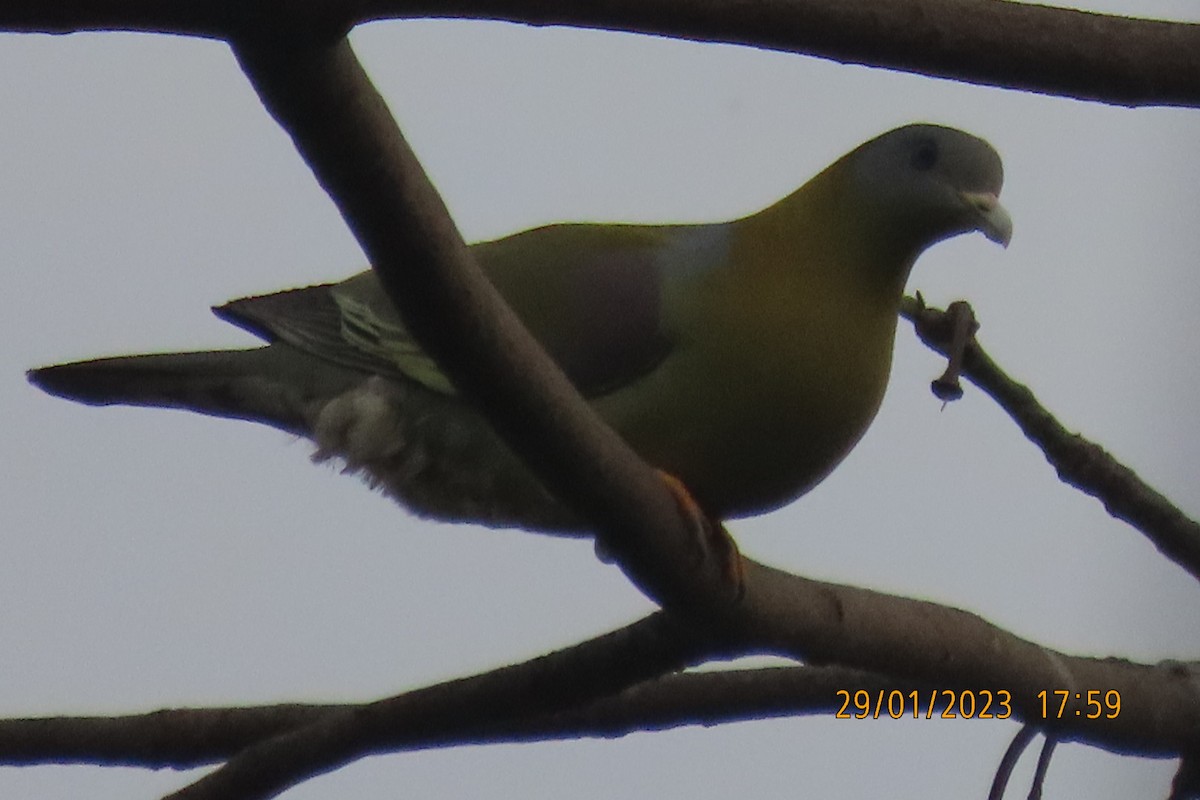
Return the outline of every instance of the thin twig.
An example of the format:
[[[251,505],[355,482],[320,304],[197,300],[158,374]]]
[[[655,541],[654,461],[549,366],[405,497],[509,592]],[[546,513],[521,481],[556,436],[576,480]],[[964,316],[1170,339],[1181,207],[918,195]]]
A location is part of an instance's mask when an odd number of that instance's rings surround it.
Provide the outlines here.
[[[1009,377],[987,354],[977,340],[972,340],[964,355],[963,374],[996,401],[1018,425],[1026,437],[1039,447],[1063,481],[1100,500],[1111,515],[1128,523],[1147,536],[1162,553],[1200,580],[1200,525],[1098,445],[1077,434],[1069,433],[1038,400],[1030,389]],[[946,354],[951,335],[946,311],[926,307],[918,299],[905,297],[900,313],[912,322],[923,343],[938,352]]]
[[[1047,735],[1045,739],[1037,761],[1035,771],[1028,796],[1028,800],[1041,800],[1046,776],[1057,742],[1056,738],[1052,735]]]
[[[1037,729],[1030,725],[1024,725],[1017,733],[1006,750],[998,767],[987,800],[1002,800],[1012,773],[1020,757],[1028,745],[1037,734]]]

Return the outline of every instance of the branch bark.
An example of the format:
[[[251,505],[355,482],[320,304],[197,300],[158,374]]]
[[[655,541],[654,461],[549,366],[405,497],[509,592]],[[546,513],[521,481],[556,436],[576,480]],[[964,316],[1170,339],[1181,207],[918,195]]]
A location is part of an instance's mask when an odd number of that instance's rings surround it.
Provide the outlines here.
[[[563,25],[653,34],[700,41],[729,43],[790,52],[968,82],[1130,106],[1200,106],[1200,25],[1138,19],[998,0],[893,0],[871,3],[847,3],[840,0],[757,0],[753,4],[732,0],[583,0],[566,4],[536,0],[260,0],[253,2],[206,0],[10,0],[0,7],[0,30],[61,33],[85,30],[134,30],[228,38],[265,20],[296,19],[344,32],[356,24],[377,19],[426,17],[501,20],[540,26]]]
[[[950,612],[996,638],[996,668],[1010,683],[964,683],[962,675],[930,681],[907,680],[845,667],[803,667],[664,674],[705,658],[723,658],[747,652],[746,645],[720,641],[680,626],[661,613],[581,645],[475,677],[447,682],[365,705],[289,705],[254,708],[181,709],[117,718],[46,718],[0,721],[0,764],[81,763],[187,768],[232,758],[230,765],[176,796],[180,797],[266,797],[306,777],[366,755],[472,744],[620,735],[635,731],[834,711],[843,706],[837,691],[919,693],[921,711],[946,707],[946,687],[993,692],[992,714],[1002,718],[1011,707],[1011,719],[1055,735],[1138,755],[1165,756],[1191,752],[1197,745],[1195,699],[1197,665],[1171,662],[1153,666],[1118,661],[1074,658],[1040,648],[1025,661],[1014,660],[1014,638],[962,612]],[[1090,711],[1084,702],[1071,701],[1059,717],[1053,688],[1085,691],[1101,685],[1122,693],[1122,712],[1115,721],[1088,721],[1075,716],[1075,710]],[[1015,690],[1002,701],[1000,691],[1024,681],[1051,691],[1048,719]],[[947,662],[970,661],[969,653],[932,653]],[[876,596],[879,612],[887,604],[916,602]],[[949,613],[925,603],[932,615]],[[1130,693],[1130,686],[1146,688],[1145,693]]]
[[[441,738],[456,730],[504,722],[515,717],[550,712],[586,702],[723,652],[725,647],[703,632],[686,626],[661,611],[620,630],[525,663],[442,684],[362,706],[355,706],[323,715],[307,726],[285,731],[239,751],[220,768],[169,797],[173,800],[257,800],[274,796],[301,781],[370,754],[404,749],[421,737]]]
[[[471,744],[525,742],[592,737],[614,738],[635,732],[786,716],[835,712],[843,705],[836,691],[926,691],[924,684],[900,684],[873,673],[838,667],[777,667],[669,674],[557,713],[516,715],[505,721],[486,724],[491,704],[481,702],[454,728],[429,723],[443,716],[437,713],[397,715],[389,727],[392,738],[406,742],[394,749],[406,751]],[[54,717],[0,720],[0,764],[23,766],[42,763],[67,763],[188,769],[226,760],[256,743],[367,707],[347,704],[284,704],[256,707],[166,709],[144,714],[114,717]],[[423,694],[433,698],[431,687],[392,699],[398,708],[402,697]],[[945,706],[945,699],[936,697],[935,714]],[[443,702],[453,700],[452,691],[440,694]],[[927,710],[922,694],[921,714]]]

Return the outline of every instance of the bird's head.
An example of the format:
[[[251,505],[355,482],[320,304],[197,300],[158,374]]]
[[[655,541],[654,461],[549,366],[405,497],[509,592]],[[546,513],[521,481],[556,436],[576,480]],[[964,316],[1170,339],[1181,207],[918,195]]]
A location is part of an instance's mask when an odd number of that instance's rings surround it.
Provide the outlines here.
[[[993,241],[1006,247],[1012,235],[1012,221],[998,199],[1003,181],[1003,169],[999,155],[986,141],[956,129],[927,124],[913,124],[887,132],[860,146],[841,160],[840,165],[848,170],[848,181],[856,204],[879,234],[911,251],[913,258],[934,242],[976,229]]]

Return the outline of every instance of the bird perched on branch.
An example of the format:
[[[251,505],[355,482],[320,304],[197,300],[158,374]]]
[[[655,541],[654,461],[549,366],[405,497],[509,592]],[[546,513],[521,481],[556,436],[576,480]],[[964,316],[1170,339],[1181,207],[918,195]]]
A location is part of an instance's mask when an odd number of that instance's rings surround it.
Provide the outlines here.
[[[679,480],[703,510],[717,519],[757,514],[787,504],[824,478],[859,440],[874,416],[886,388],[901,295],[912,265],[925,248],[944,238],[975,230],[1006,246],[1012,224],[997,199],[1002,183],[1001,161],[989,143],[956,129],[920,124],[895,129],[858,147],[785,198],[757,213],[726,223],[694,225],[559,224],[473,245],[472,253],[508,303],[595,409],[647,462]],[[345,281],[231,301],[214,312],[269,342],[253,349],[106,358],[33,370],[29,379],[50,393],[85,403],[170,407],[264,423],[314,440],[317,460],[337,459],[421,516],[574,535],[587,534],[587,523],[553,497],[453,386],[407,330],[373,272],[367,271]]]

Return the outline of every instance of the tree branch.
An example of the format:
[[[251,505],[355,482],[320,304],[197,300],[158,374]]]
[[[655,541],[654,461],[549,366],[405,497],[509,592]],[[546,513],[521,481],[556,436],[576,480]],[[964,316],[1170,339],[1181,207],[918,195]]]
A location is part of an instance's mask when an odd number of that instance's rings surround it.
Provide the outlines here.
[[[1009,377],[988,355],[972,336],[963,354],[963,374],[991,397],[1018,425],[1026,437],[1040,448],[1063,481],[1100,500],[1110,515],[1128,523],[1145,535],[1163,555],[1179,564],[1194,577],[1200,580],[1200,526],[1166,498],[1144,482],[1131,470],[1098,445],[1078,434],[1072,434],[1040,403],[1030,389]],[[925,307],[919,299],[905,297],[901,314],[912,322],[921,340],[932,349],[946,356],[953,332],[943,311]]]
[[[248,800],[272,797],[304,779],[330,771],[366,755],[404,749],[423,738],[438,740],[460,729],[506,722],[511,718],[554,711],[577,705],[727,651],[718,641],[660,612],[617,631],[534,660],[468,678],[459,679],[362,706],[354,706],[324,714],[306,726],[285,731],[241,750],[220,768],[169,797],[173,800],[229,799]]]
[[[882,67],[930,76],[1132,106],[1145,105],[1200,105],[1200,25],[1160,22],[997,0],[891,0],[887,2],[851,3],[840,0],[759,0],[752,4],[730,0],[599,0],[580,3],[558,3],[541,0],[465,0],[463,13],[438,0],[364,0],[371,17],[412,16],[483,17],[542,25],[563,25],[647,33],[701,41],[730,43],[818,56],[840,62]]]
[[[939,712],[948,705],[947,681],[907,681],[844,667],[796,667],[673,674],[638,682],[638,675],[673,670],[703,658],[735,655],[731,645],[693,636],[660,613],[624,629],[567,650],[471,678],[447,682],[374,703],[359,705],[286,705],[252,708],[176,709],[118,718],[43,718],[0,721],[0,764],[73,763],[189,768],[236,757],[234,773],[194,791],[233,792],[236,797],[261,797],[261,770],[292,769],[280,783],[302,779],[301,770],[322,771],[365,755],[474,744],[625,735],[629,732],[836,711],[844,707],[837,691],[866,692],[871,701],[882,693],[901,692],[905,714]],[[1032,681],[1059,688],[1075,688],[1080,666],[1095,666],[1090,686],[1121,686],[1124,671],[1134,670],[1134,678],[1160,684],[1193,681],[1194,664],[1168,663],[1151,667],[1110,660],[1075,659],[1044,650],[1039,664],[1012,663],[1001,649],[999,669],[1014,676],[1033,670]],[[1188,752],[1188,736],[1166,746],[1154,746],[1151,740],[1196,721],[1174,705],[1180,697],[1155,695],[1152,706],[1134,712],[1148,729],[1116,735],[1100,721],[1075,723],[1075,739],[1121,751],[1156,756]],[[1050,699],[1051,716],[1026,715],[998,689],[1013,683],[987,683],[963,688],[992,691],[990,712],[1042,730],[1063,730],[1060,719],[1074,720],[1075,702],[1056,720],[1058,697]],[[604,695],[604,681],[614,686],[629,681],[629,688]],[[1057,662],[1057,675],[1036,674],[1040,666]],[[595,691],[598,699],[571,706],[572,696],[582,698]],[[1123,693],[1123,706],[1148,699]],[[1135,734],[1140,745],[1131,749],[1122,742]],[[860,706],[853,702],[846,711],[859,714]],[[564,710],[541,713],[561,703]]]
[[[919,600],[886,595],[865,589],[821,583],[747,561],[747,594],[729,626],[753,652],[770,652],[817,664],[833,663],[944,688],[1002,688],[1011,692],[1015,718],[1055,731],[1061,740],[1083,741],[1118,752],[1165,755],[1200,748],[1200,688],[1190,666],[1179,661],[1147,666],[1121,659],[1072,657],[1010,634],[972,613]],[[1121,713],[1114,719],[1087,720],[1085,703],[1087,690],[1116,691],[1121,695]],[[1037,693],[1059,689],[1085,693],[1079,699],[1072,697],[1062,718],[1045,718]]]
[[[1200,25],[1138,19],[998,0],[893,0],[870,3],[847,3],[842,0],[758,0],[751,4],[737,0],[581,0],[567,4],[540,0],[208,0],[11,0],[0,7],[0,30],[59,33],[84,30],[135,30],[229,38],[260,19],[307,19],[341,32],[364,21],[401,17],[494,19],[534,25],[566,25],[653,34],[693,40],[739,44],[982,84],[1130,106],[1200,106]]]
[[[596,526],[597,535],[628,576],[656,602],[670,609],[706,614],[729,602],[733,596],[714,559],[698,563],[696,537],[660,478],[592,410],[510,310],[474,262],[445,207],[344,37],[332,43],[277,36],[235,42],[236,55],[269,111],[285,129],[343,215],[410,331],[514,450],[556,495]]]
[[[514,716],[503,722],[484,723],[491,712],[492,698],[477,703],[456,729],[432,730],[429,724],[439,713],[397,715],[389,726],[390,736],[405,742],[396,752],[468,744],[527,742],[586,737],[614,738],[635,732],[837,711],[843,704],[836,691],[924,691],[925,685],[896,683],[874,673],[838,667],[811,666],[677,673],[646,681],[588,703],[555,713]],[[253,744],[312,725],[335,714],[352,713],[367,706],[357,704],[286,704],[256,707],[166,709],[144,714],[114,717],[54,717],[0,720],[0,764],[25,766],[44,762],[187,769],[226,760]],[[938,697],[934,713],[945,707],[945,699]],[[432,687],[407,694],[431,693]],[[921,714],[928,710],[923,696]]]

